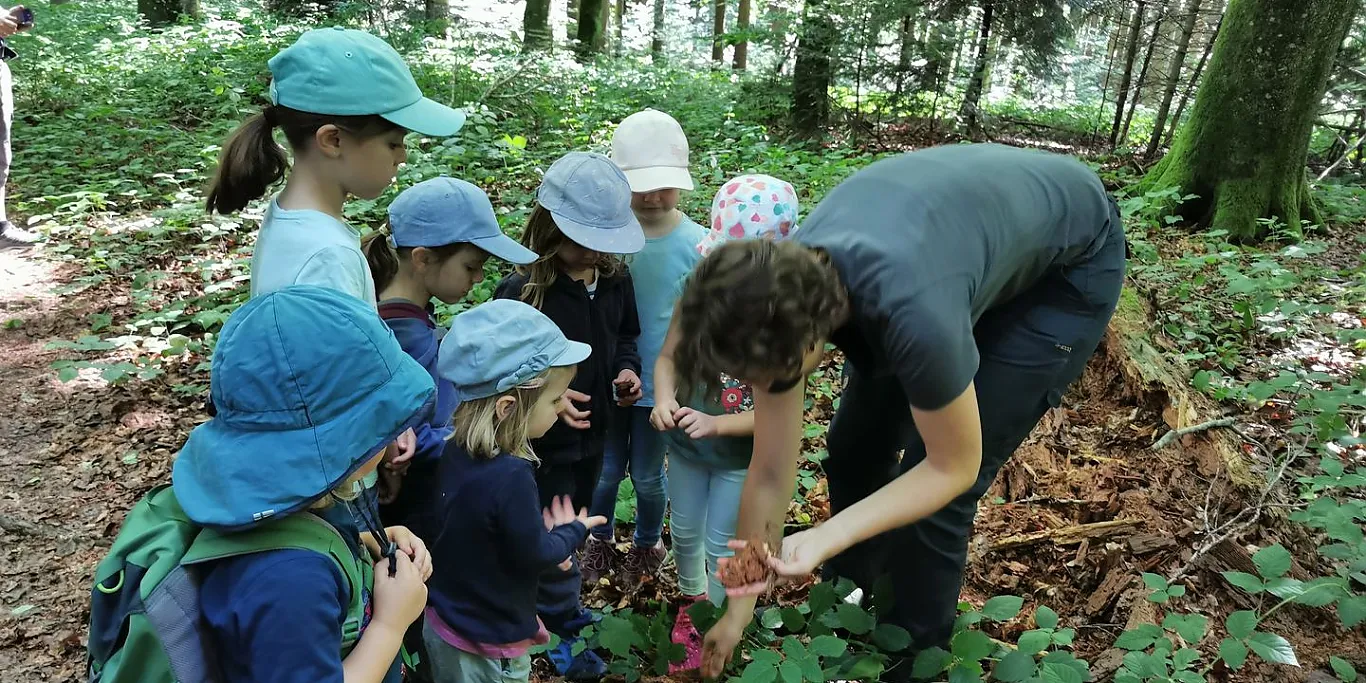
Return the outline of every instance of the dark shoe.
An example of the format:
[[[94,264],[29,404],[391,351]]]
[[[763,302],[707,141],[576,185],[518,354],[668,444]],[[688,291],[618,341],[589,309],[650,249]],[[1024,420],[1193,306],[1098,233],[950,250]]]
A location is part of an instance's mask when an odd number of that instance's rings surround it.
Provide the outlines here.
[[[575,643],[582,642],[582,638],[574,638],[561,641],[557,647],[549,651],[548,655],[557,673],[570,681],[589,681],[601,679],[607,671],[607,665],[593,650],[585,649],[577,655],[572,655]]]
[[[629,550],[622,564],[624,586],[629,588],[637,586],[644,577],[655,577],[667,559],[668,553],[661,539],[654,547],[644,548],[635,545]]]
[[[580,568],[584,584],[590,588],[597,585],[602,578],[611,574],[615,558],[615,551],[611,542],[607,540],[603,540],[590,535],[581,556]]]
[[[0,225],[0,249],[22,249],[32,247],[42,239],[35,233],[18,228],[8,221],[2,221]]]

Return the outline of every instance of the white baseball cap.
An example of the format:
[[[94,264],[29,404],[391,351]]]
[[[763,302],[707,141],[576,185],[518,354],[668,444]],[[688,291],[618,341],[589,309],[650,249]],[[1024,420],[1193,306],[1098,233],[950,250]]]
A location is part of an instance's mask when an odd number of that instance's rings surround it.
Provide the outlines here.
[[[646,109],[624,118],[617,128],[612,140],[611,158],[623,171],[633,192],[647,192],[668,188],[692,190],[694,185],[689,172],[689,149],[687,139],[679,123],[668,114],[652,109]]]

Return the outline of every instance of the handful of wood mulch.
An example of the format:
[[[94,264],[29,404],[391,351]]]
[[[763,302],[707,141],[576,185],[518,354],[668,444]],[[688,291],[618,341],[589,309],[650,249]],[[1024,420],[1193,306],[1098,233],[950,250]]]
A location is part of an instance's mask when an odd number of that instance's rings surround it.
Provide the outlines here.
[[[720,579],[725,588],[741,588],[760,583],[768,583],[776,574],[768,563],[770,555],[768,544],[758,539],[752,539],[729,561]]]

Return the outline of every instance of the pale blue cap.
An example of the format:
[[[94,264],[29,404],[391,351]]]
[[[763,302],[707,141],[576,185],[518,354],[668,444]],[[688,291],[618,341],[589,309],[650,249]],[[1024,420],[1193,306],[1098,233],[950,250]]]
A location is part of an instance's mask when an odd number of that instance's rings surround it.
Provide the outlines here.
[[[575,365],[587,359],[593,353],[590,345],[569,340],[553,321],[534,307],[514,299],[495,299],[457,315],[440,345],[437,364],[438,376],[453,384],[460,402],[495,396],[524,384],[552,368]]]
[[[292,45],[272,57],[268,63],[272,76],[270,95],[273,104],[309,113],[345,116],[377,115],[401,127],[420,134],[438,137],[452,136],[464,125],[465,113],[424,97],[403,58],[382,39],[364,31],[335,27],[307,31]]]
[[[537,202],[551,214],[557,227],[574,242],[588,249],[608,254],[632,254],[640,251],[646,243],[643,230],[631,207],[632,191],[626,177],[618,166],[604,155],[585,152],[572,152],[560,158],[547,170],[537,193]]]
[[[501,232],[491,201],[483,190],[467,181],[443,176],[424,181],[402,192],[389,206],[390,245],[394,247],[435,247],[464,243],[472,244],[500,259],[519,265],[526,265],[538,259],[536,254]]]

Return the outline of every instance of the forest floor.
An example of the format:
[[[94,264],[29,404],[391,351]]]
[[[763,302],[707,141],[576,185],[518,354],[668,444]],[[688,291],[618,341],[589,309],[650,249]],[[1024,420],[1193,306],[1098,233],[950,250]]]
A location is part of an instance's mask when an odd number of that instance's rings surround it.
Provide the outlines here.
[[[81,679],[91,571],[118,531],[124,513],[150,486],[167,480],[172,457],[190,429],[207,418],[194,388],[206,378],[196,352],[169,357],[141,380],[129,374],[148,367],[146,338],[124,339],[108,348],[87,341],[92,329],[129,327],[156,310],[187,316],[187,300],[205,306],[205,279],[195,275],[205,262],[228,262],[241,247],[236,232],[165,232],[154,217],[92,221],[33,253],[0,252],[0,401],[7,408],[0,426],[0,532],[6,561],[0,574],[0,668],[6,681],[72,681]],[[1284,500],[1283,491],[1263,495],[1272,452],[1287,447],[1288,408],[1237,413],[1237,432],[1221,429],[1193,434],[1158,452],[1149,447],[1166,431],[1218,416],[1217,406],[1188,390],[1184,377],[1165,376],[1160,357],[1174,354],[1169,342],[1153,339],[1147,304],[1157,294],[1134,282],[1104,344],[1062,406],[1050,412],[1005,469],[981,505],[964,596],[972,604],[1005,592],[1025,596],[1027,608],[1046,603],[1077,631],[1076,652],[1101,673],[1118,667],[1118,653],[1105,650],[1125,628],[1159,619],[1139,578],[1141,572],[1183,575],[1189,592],[1172,603],[1215,617],[1255,605],[1216,573],[1225,570],[1252,571],[1249,549],[1279,541],[1301,558],[1313,558],[1313,540],[1269,502]],[[1215,680],[1314,681],[1331,653],[1361,662],[1366,643],[1360,628],[1343,636],[1322,610],[1291,607],[1267,624],[1294,644],[1303,669],[1253,663],[1233,676],[1215,669]],[[589,592],[590,605],[655,609],[675,596],[667,576],[625,593],[608,583]],[[1316,344],[1301,362],[1354,372],[1359,353],[1309,337],[1264,345],[1249,369],[1305,342]],[[170,248],[147,249],[110,277],[90,278],[92,255],[148,241],[179,240],[201,251],[191,262]],[[816,387],[807,447],[820,451],[831,400],[837,393],[837,370],[832,362]],[[808,462],[802,503],[793,503],[793,519],[821,520],[829,513],[817,465]],[[1250,506],[1264,507],[1258,526],[1220,541],[1212,531],[1217,521]],[[1346,241],[1312,257],[1326,262],[1360,252]],[[1190,246],[1175,234],[1154,241],[1160,251],[1182,252]],[[51,364],[66,359],[86,363],[61,382]],[[1027,626],[1022,620],[1005,624],[995,637],[1011,640]],[[777,595],[779,602],[801,599],[802,586]],[[1353,310],[1350,323],[1360,325],[1365,312]],[[150,285],[139,273],[160,273]]]

